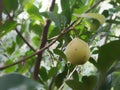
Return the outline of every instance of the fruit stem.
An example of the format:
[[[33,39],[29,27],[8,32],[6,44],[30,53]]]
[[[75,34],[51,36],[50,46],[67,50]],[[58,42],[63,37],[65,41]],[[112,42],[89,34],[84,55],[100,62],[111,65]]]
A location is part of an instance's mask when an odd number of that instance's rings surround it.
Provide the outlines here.
[[[75,71],[78,67],[79,66],[75,66],[75,68],[73,70],[66,79],[63,83],[59,88],[58,90],[62,90],[63,86],[64,88],[65,81],[66,81],[71,78],[71,77]]]

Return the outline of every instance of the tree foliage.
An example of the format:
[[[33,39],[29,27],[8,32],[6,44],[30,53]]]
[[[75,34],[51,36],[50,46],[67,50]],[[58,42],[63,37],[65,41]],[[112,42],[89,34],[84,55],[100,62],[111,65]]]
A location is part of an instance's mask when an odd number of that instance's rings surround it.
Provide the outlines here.
[[[60,2],[57,0],[49,0],[51,1],[45,10],[45,8],[42,1],[36,0],[0,0],[0,75],[1,73],[0,80],[0,90],[61,90],[120,90],[119,84],[120,78],[119,79],[120,71],[119,73],[120,67],[120,30],[119,32],[120,24],[120,0],[60,0]],[[89,60],[86,64],[82,65],[75,65],[68,63],[64,51],[68,43],[76,36],[81,39],[88,43],[91,51],[91,56]],[[41,9],[44,8],[44,10]]]

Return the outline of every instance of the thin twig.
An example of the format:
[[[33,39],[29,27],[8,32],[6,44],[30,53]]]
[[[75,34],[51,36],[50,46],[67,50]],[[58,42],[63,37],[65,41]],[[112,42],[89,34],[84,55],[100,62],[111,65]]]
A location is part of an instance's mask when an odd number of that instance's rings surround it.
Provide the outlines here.
[[[36,51],[27,41],[18,30],[16,27],[15,30],[22,40],[26,43],[29,48],[35,52]]]
[[[87,13],[91,11],[93,9],[98,5],[100,4],[102,0],[99,1],[89,8],[85,13]]]
[[[42,38],[41,42],[40,49],[44,47],[45,47],[45,46],[47,42],[47,36],[49,27],[51,23],[51,21],[50,20],[46,20],[46,23],[43,30],[42,34]],[[36,60],[33,74],[33,77],[36,81],[38,79],[39,69],[42,58],[42,56],[43,52],[40,52],[37,57],[37,60]],[[56,0],[52,0],[52,1],[49,11],[53,11],[55,3]]]
[[[110,23],[108,27],[108,32],[105,38],[104,43],[105,45],[107,43],[109,36],[110,35],[108,35],[110,30],[112,26],[112,23]]]
[[[25,41],[25,39],[16,27],[15,30],[22,40],[26,43],[29,48],[35,52],[36,51],[27,41],[26,39]],[[14,14],[12,17],[7,10],[6,8],[5,10],[8,16],[12,21],[13,19]]]
[[[107,43],[109,36],[109,32],[111,29],[113,23],[109,23],[107,32],[108,32],[105,38],[104,43],[105,45]],[[113,14],[110,18],[111,21],[112,19]]]

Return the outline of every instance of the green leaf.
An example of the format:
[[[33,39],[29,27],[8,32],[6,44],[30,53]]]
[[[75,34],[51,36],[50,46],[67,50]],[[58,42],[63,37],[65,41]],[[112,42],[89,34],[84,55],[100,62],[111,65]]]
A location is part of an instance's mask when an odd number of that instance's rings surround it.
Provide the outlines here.
[[[88,89],[85,90],[94,90],[97,79],[97,77],[93,75],[89,76],[84,76],[82,79],[83,83]]]
[[[16,45],[14,41],[12,44],[12,46],[8,47],[7,46],[6,52],[10,55],[15,51]]]
[[[72,90],[86,90],[86,87],[83,86],[81,82],[74,80],[67,80],[66,83]]]
[[[30,30],[36,34],[36,35],[41,36],[42,32],[42,27],[40,25],[33,23],[31,23],[30,26]]]
[[[60,29],[57,27],[53,27],[55,28],[51,28],[49,31],[49,36],[47,37],[52,38],[56,36],[60,33]]]
[[[32,39],[33,43],[36,47],[39,47],[40,42],[40,38],[38,36],[34,36]]]
[[[100,87],[100,90],[111,90],[111,85],[113,81],[113,74],[110,74],[107,76],[106,77],[104,80],[104,81]],[[116,89],[115,88],[115,90],[116,90]]]
[[[63,53],[64,52],[58,49],[54,49],[54,51],[53,49],[54,53],[60,56],[66,60],[66,55]]]
[[[60,28],[60,29],[65,26],[66,22],[66,17],[61,14],[56,14],[52,12],[47,12],[48,17],[53,21],[55,21],[53,22],[57,25],[56,26]]]
[[[72,87],[72,90],[94,90],[94,86],[96,82],[97,79],[96,76],[88,76],[90,77],[85,76],[82,78],[82,82],[80,82],[76,80],[67,80],[66,83],[71,89]]]
[[[90,27],[90,31],[94,32],[97,31],[100,25],[100,22],[95,19],[93,19]]]
[[[41,87],[43,86],[38,83],[34,81],[33,80],[19,74],[15,73],[10,73],[12,74],[8,74],[0,77],[0,90],[40,90],[38,89],[43,88]]]
[[[97,62],[91,57],[90,56],[89,62],[92,63],[96,68],[97,66]]]
[[[114,90],[120,90],[120,72],[115,72],[113,75],[112,88],[113,86]]]
[[[75,71],[72,76],[73,76],[73,79],[77,81],[78,80],[79,82],[79,75],[77,71]]]
[[[76,2],[78,1],[79,3],[80,0],[69,0],[70,8],[74,9],[75,7],[73,6],[76,6]],[[80,6],[80,5],[79,4],[79,6]]]
[[[28,60],[21,63],[16,66],[18,66],[17,71],[20,73],[28,73],[28,67],[29,69],[30,70],[31,70],[33,65],[34,65],[35,62],[34,62],[36,58],[34,57],[33,57]],[[25,52],[23,57],[20,58],[24,58],[24,56],[28,56],[32,54],[34,52],[31,50],[29,50]]]
[[[71,12],[70,7],[69,0],[61,0],[61,2],[62,14],[63,15],[67,18],[67,24],[69,24],[71,20]]]
[[[43,21],[41,16],[39,12],[39,10],[33,3],[29,3],[25,5],[25,9],[26,9],[31,19],[34,19],[40,21],[43,26]]]
[[[116,0],[119,4],[120,4],[120,0]]]
[[[107,18],[109,15],[109,11],[107,10],[105,10],[101,13]]]
[[[81,14],[85,12],[89,7],[89,5],[84,5],[84,3],[80,0],[76,0],[76,1],[73,8],[73,13],[77,14]],[[71,1],[72,1],[73,0],[71,0]]]
[[[118,6],[114,7],[116,8],[111,8],[108,10],[112,13],[115,13],[120,11],[120,7]],[[116,3],[115,2],[115,4],[116,4]]]
[[[97,20],[102,24],[104,23],[106,19],[103,15],[95,13],[86,13],[84,14],[80,14],[82,15],[77,14],[73,14],[78,17],[93,18]]]
[[[18,7],[18,0],[12,0],[12,2],[9,0],[3,0],[3,5],[8,12],[9,12],[13,10],[14,12]],[[5,12],[6,12],[6,11],[5,10]]]
[[[69,0],[72,1],[70,2],[74,4],[73,11],[73,13],[77,14],[81,14],[88,10],[93,4],[94,2],[94,0],[86,0],[88,1],[84,0],[74,0],[75,1],[75,5],[73,1],[73,0]]]
[[[24,6],[24,5],[29,4],[27,3],[32,1],[30,0],[19,0],[19,3]]]
[[[48,72],[48,74],[49,78],[53,77],[56,73],[58,69],[55,67],[51,67],[51,68]]]
[[[66,77],[67,73],[67,71],[63,71],[63,72],[57,75],[55,80],[55,84],[57,87],[58,89],[62,84],[63,82]]]
[[[17,27],[17,23],[15,21],[10,20],[6,21],[3,25],[0,26],[0,37],[4,36],[6,34],[12,30],[15,29],[16,25]]]
[[[19,35],[17,35],[16,38],[16,42],[17,46],[21,47],[24,43],[22,39],[21,39]]]
[[[56,13],[58,13],[58,4],[55,4],[53,12]]]
[[[15,72],[15,71],[17,68],[17,66],[12,66],[4,70],[4,74],[5,73]],[[7,60],[5,63],[5,65],[9,65],[10,64],[15,62],[12,60]]]
[[[97,64],[98,68],[101,72],[105,73],[115,61],[120,59],[120,46],[119,48],[120,44],[120,40],[115,40],[117,41],[112,41],[109,43],[100,47],[99,50],[99,52]]]
[[[48,74],[45,68],[46,67],[41,67],[39,71],[40,77],[43,79],[41,80],[47,81],[48,79]]]

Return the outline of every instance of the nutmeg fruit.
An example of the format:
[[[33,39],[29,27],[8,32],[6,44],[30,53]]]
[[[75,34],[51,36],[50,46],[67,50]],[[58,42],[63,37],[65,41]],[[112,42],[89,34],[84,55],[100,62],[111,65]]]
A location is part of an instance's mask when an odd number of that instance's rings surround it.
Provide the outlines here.
[[[66,55],[68,62],[69,60],[72,64],[81,65],[83,64],[89,59],[90,55],[90,50],[88,44],[82,40],[76,37],[67,45],[65,52],[65,56]]]

